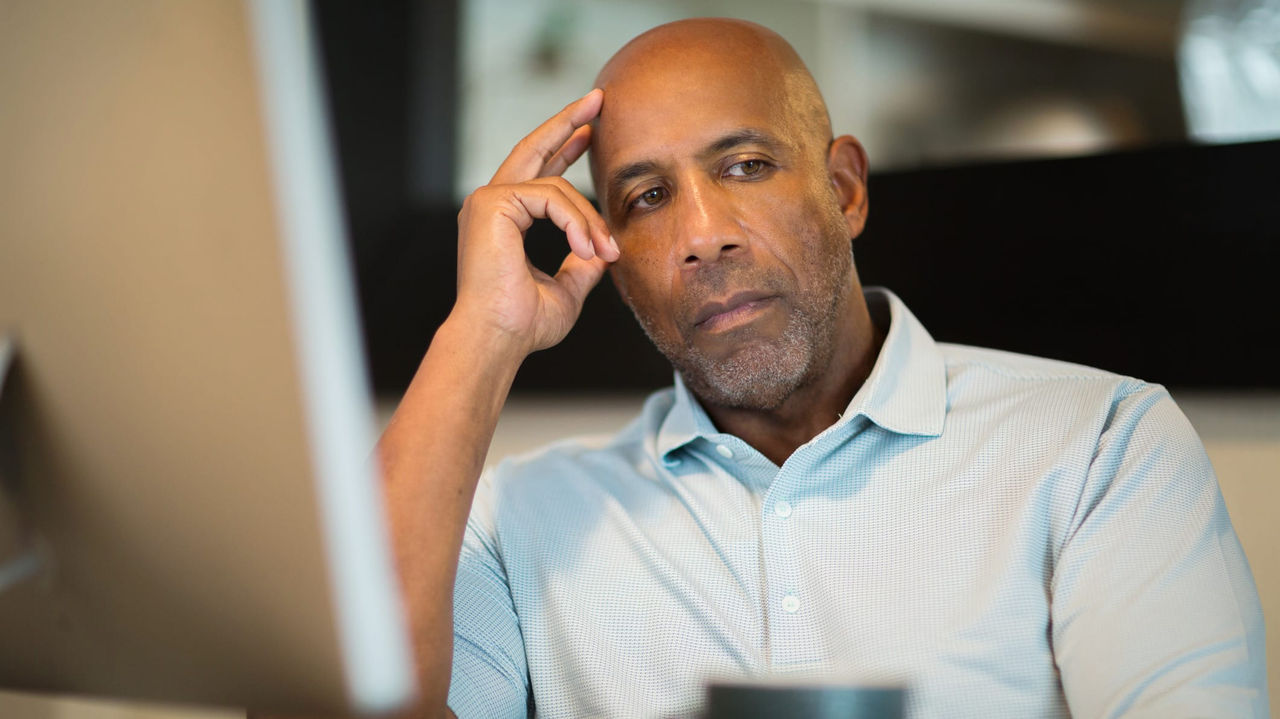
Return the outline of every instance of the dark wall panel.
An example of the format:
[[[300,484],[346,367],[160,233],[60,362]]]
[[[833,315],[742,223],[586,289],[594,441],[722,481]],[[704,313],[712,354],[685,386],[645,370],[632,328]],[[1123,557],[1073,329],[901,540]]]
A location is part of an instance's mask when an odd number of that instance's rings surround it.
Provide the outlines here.
[[[1280,298],[1275,277],[1280,264],[1280,184],[1274,170],[1280,163],[1280,141],[1215,147],[1169,147],[1091,157],[928,170],[877,176],[870,185],[871,215],[867,233],[855,243],[855,256],[865,282],[890,286],[901,295],[938,339],[990,346],[1077,361],[1171,385],[1235,387],[1280,386]]]

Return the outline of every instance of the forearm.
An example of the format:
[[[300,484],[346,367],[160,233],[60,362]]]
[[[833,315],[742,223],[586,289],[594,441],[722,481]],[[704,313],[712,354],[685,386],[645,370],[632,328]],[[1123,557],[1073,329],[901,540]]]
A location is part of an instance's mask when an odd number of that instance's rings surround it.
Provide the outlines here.
[[[408,613],[422,697],[418,712],[423,716],[445,715],[453,655],[453,593],[467,520],[493,432],[518,367],[530,351],[558,343],[575,323],[587,294],[619,254],[600,215],[559,173],[586,151],[591,131],[588,124],[599,112],[603,93],[594,90],[545,122],[514,149],[489,184],[470,194],[459,213],[458,298],[452,313],[438,331],[378,446],[397,564]],[[534,269],[524,251],[524,232],[536,219],[549,219],[564,231],[573,250],[551,277]]]
[[[460,318],[452,317],[439,329],[411,384],[379,442],[378,451],[385,478],[385,493],[399,574],[408,611],[424,709],[443,708],[447,697],[452,657],[453,616],[452,597],[460,550],[469,510],[498,417],[524,353],[497,334],[480,332]]]

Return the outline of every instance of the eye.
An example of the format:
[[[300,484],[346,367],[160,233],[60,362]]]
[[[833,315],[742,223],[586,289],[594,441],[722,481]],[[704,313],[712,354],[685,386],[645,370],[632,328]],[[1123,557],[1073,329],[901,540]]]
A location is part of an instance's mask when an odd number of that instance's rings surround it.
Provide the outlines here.
[[[665,199],[667,194],[665,189],[661,187],[653,187],[640,194],[632,203],[632,207],[643,209],[648,209],[654,207]]]
[[[760,174],[765,170],[766,164],[763,160],[757,159],[751,159],[735,163],[729,167],[726,173],[727,175],[739,177],[748,177]]]

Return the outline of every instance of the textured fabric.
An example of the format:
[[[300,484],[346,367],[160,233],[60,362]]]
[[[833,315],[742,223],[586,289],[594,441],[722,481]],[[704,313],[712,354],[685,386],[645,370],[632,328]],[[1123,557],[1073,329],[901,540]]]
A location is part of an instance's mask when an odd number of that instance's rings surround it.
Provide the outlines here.
[[[1262,617],[1255,586],[1201,443],[1164,388],[1090,368],[995,351],[935,343],[896,296],[871,289],[872,316],[888,333],[875,367],[840,419],[778,467],[737,437],[719,433],[682,384],[650,396],[639,419],[606,442],[569,441],[500,465],[482,479],[468,524],[455,592],[455,653],[450,705],[460,717],[688,716],[698,712],[706,679],[800,674],[835,681],[908,683],[910,717],[1268,717]]]

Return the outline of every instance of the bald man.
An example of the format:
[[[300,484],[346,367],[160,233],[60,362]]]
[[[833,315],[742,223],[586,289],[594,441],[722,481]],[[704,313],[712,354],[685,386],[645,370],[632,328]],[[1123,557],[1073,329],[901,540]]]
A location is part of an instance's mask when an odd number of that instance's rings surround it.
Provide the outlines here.
[[[519,142],[489,183],[468,197],[459,216],[458,296],[379,445],[428,714],[468,717],[687,716],[699,711],[706,679],[800,675],[826,681],[905,682],[912,717],[1267,717],[1261,616],[1256,590],[1202,446],[1164,388],[1077,365],[934,342],[897,296],[860,285],[849,245],[867,220],[867,157],[854,137],[833,137],[821,95],[793,49],[772,31],[738,20],[691,20],[658,27],[629,42],[602,70],[595,88]],[[585,297],[606,271],[676,373],[674,387],[653,395],[633,424],[603,446],[570,441],[503,465],[480,480],[486,452],[516,370],[528,353],[559,343],[577,319]],[[538,271],[525,259],[522,234],[540,217],[564,229],[569,251],[554,277]],[[588,149],[601,212],[559,175]],[[583,363],[583,374],[626,371]]]

